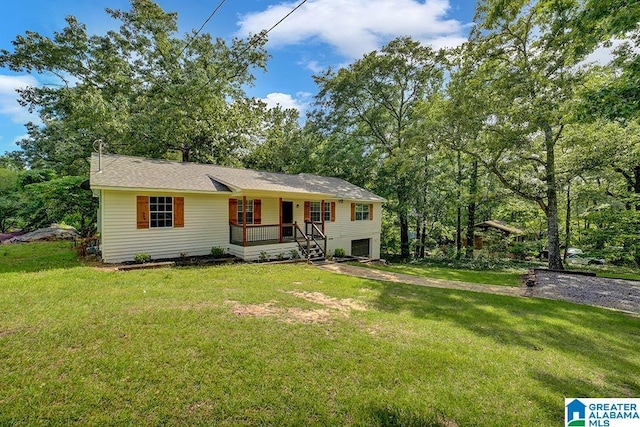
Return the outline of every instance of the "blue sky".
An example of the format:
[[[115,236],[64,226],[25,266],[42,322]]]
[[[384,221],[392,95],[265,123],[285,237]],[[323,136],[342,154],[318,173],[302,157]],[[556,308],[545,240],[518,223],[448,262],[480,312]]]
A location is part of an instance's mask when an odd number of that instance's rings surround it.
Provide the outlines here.
[[[270,105],[278,104],[299,109],[302,114],[317,90],[311,76],[331,66],[335,68],[352,62],[366,53],[379,48],[393,38],[407,35],[436,47],[459,45],[467,36],[473,16],[475,1],[471,0],[308,0],[305,4],[270,33],[267,49],[272,56],[266,73],[258,72],[256,86],[246,89],[250,96],[263,99]],[[21,0],[4,4],[0,29],[0,48],[13,51],[11,41],[26,31],[35,31],[48,37],[65,27],[64,16],[73,15],[86,25],[89,34],[102,34],[117,27],[117,23],[104,12],[105,8],[129,10],[129,0]],[[215,37],[231,38],[256,33],[263,29],[268,29],[297,5],[300,1],[248,0],[227,0],[203,30]],[[16,102],[15,88],[45,84],[48,77],[14,72],[0,67],[0,154],[18,149],[14,142],[26,134],[24,124],[31,120],[37,122],[37,116],[30,114]],[[222,0],[155,0],[166,11],[177,12],[180,34],[199,28]]]

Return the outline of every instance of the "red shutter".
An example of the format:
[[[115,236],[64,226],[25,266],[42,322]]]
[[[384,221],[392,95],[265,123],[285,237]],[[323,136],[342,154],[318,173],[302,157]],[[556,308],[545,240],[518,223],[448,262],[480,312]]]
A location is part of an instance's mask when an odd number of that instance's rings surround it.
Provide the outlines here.
[[[254,199],[253,205],[254,204],[253,208],[254,224],[261,224],[261,199]]]
[[[310,203],[309,201],[305,201],[304,204],[304,221],[306,222],[310,222]]]
[[[238,213],[238,200],[236,199],[229,199],[229,223],[233,224],[237,224],[238,223],[237,219]]]
[[[149,228],[149,196],[137,196],[137,229],[145,229]]]
[[[184,227],[184,197],[174,197],[174,227]]]
[[[335,222],[336,218],[336,206],[335,202],[331,202],[331,208],[330,206],[331,211],[330,215],[330,220],[331,222]]]
[[[355,221],[356,204],[355,203],[351,203],[351,221]]]
[[[373,220],[373,206],[375,205],[371,204],[369,206],[370,215],[369,213],[369,219],[372,220]]]

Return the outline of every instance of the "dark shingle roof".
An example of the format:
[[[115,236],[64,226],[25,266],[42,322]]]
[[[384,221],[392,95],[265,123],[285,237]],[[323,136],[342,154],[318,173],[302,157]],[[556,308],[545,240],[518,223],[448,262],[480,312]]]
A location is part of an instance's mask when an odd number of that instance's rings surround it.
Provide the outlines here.
[[[186,163],[109,154],[102,154],[101,158],[94,152],[91,159],[91,173],[90,180],[92,188],[130,188],[203,192],[256,191],[287,193],[303,193],[321,195],[350,200],[384,201],[384,199],[360,187],[338,178],[306,174],[293,175],[227,167],[206,164]]]

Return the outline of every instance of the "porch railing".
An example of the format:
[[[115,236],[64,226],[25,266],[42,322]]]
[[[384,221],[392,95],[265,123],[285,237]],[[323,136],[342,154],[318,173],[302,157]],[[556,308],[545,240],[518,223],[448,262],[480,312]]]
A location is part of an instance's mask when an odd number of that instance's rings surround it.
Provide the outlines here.
[[[230,224],[230,243],[233,244],[244,246],[246,241],[246,245],[254,245],[278,243],[288,241],[293,241],[294,237],[293,228],[293,224],[284,224],[256,225],[246,225],[246,240],[245,237],[245,227],[242,225]]]
[[[298,224],[294,222],[294,230],[295,240],[304,256],[309,260],[316,257],[313,256],[314,251],[317,251],[317,255],[323,259],[326,258],[327,250],[327,237],[318,226],[318,224],[311,222],[306,222],[304,230],[302,230]]]

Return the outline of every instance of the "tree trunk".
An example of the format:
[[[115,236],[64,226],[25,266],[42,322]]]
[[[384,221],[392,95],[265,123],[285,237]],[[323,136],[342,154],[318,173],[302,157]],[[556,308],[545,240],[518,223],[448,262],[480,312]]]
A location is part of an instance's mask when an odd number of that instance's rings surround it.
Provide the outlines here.
[[[636,196],[640,196],[640,165],[637,165],[634,169],[634,175],[635,179],[634,186],[634,192]],[[640,211],[640,202],[635,202],[635,207],[636,211]]]
[[[419,242],[421,238],[421,228],[420,219],[418,218],[416,218],[416,238]],[[418,258],[420,250],[419,245],[416,245],[415,248],[414,253],[414,257]]]
[[[477,186],[478,164],[478,160],[473,160],[472,169],[470,176],[469,189],[470,197],[470,201],[467,207],[468,214],[466,235],[467,243],[465,253],[465,258],[473,258],[474,243],[475,237],[475,222],[476,198]]]
[[[410,253],[408,227],[408,216],[406,212],[398,212],[400,227],[401,251],[401,258],[410,258]]]
[[[555,168],[555,152],[554,154],[555,143],[551,128],[545,129],[545,144],[547,153],[546,170],[547,196],[547,207],[546,211],[547,217],[548,249],[549,253],[548,268],[560,270],[564,269],[560,252],[559,230],[558,223],[558,205],[557,186]]]
[[[424,258],[426,249],[425,250],[426,242],[426,218],[427,217],[423,216],[422,221],[422,230],[421,239],[420,254],[420,258]]]
[[[191,150],[189,145],[187,144],[182,144],[180,148],[182,158],[182,162],[190,162],[190,154]]]
[[[568,249],[570,244],[570,223],[571,203],[570,192],[571,182],[569,181],[567,188],[567,202],[566,206],[565,229],[565,249],[563,255],[563,259],[566,263],[568,253]]]
[[[462,227],[461,220],[462,222],[461,190],[462,182],[461,159],[461,154],[459,150],[457,153],[457,173],[456,177],[457,195],[457,212],[456,235],[456,258],[460,258],[462,249]]]

